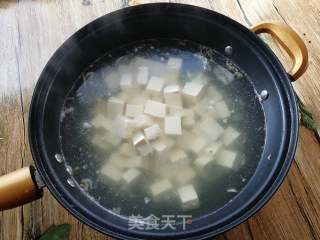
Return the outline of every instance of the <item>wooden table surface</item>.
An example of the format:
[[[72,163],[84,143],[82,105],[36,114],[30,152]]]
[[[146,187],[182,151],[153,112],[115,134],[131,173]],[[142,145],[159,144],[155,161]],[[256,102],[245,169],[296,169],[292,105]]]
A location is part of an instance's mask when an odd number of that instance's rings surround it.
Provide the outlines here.
[[[156,1],[86,0],[0,1],[0,129],[1,133],[0,146],[0,175],[31,164],[32,160],[28,144],[27,135],[28,113],[30,101],[34,86],[43,67],[55,50],[73,33],[84,25],[100,16],[130,4],[152,2]],[[320,239],[320,147],[312,132],[301,126],[298,148],[295,159],[288,176],[279,190],[268,204],[257,214],[241,225],[217,238],[220,239]],[[306,106],[314,113],[318,124],[320,123],[320,81],[319,77],[320,67],[320,1],[316,0],[183,0],[172,0],[169,2],[180,2],[192,4],[215,10],[228,16],[247,26],[252,25],[262,20],[274,20],[288,24],[298,31],[307,45],[310,55],[310,61],[308,71],[294,85],[295,90]],[[58,204],[56,200],[46,191],[42,199],[22,207],[0,213],[0,240],[29,239],[34,239],[51,224],[71,223],[72,227],[70,239],[109,239],[101,234],[80,223]],[[268,42],[287,66],[290,62],[273,42]]]

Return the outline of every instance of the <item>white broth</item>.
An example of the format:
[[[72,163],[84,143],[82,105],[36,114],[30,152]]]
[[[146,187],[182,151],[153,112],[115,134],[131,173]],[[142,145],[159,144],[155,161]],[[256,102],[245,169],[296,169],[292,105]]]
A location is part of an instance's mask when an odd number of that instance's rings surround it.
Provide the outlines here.
[[[195,218],[218,209],[226,204],[243,189],[254,173],[263,150],[265,135],[265,126],[263,110],[251,81],[231,60],[211,49],[186,41],[170,40],[162,41],[150,40],[114,50],[98,60],[80,76],[65,102],[65,106],[61,116],[61,149],[72,177],[83,188],[83,192],[102,206],[123,216],[140,215],[146,217],[152,215],[160,217],[164,215],[190,214]]]

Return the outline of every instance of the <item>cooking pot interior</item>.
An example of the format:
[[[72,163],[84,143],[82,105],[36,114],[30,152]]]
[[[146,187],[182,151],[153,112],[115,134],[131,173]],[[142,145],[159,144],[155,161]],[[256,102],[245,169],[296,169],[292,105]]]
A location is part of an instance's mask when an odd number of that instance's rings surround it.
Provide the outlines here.
[[[38,82],[32,103],[30,119],[30,140],[35,161],[38,169],[49,189],[62,205],[82,221],[103,232],[114,236],[128,239],[133,238],[174,236],[179,237],[189,237],[210,236],[226,230],[242,221],[259,209],[276,189],[283,178],[290,164],[290,157],[293,153],[295,146],[290,145],[296,136],[296,112],[294,98],[289,80],[278,60],[262,42],[245,28],[237,23],[219,14],[203,9],[186,5],[170,4],[152,4],[121,10],[100,18],[86,26],[73,35],[60,47],[46,66]],[[232,46],[233,53],[229,58],[234,62],[248,75],[258,93],[266,89],[269,97],[262,102],[266,124],[266,134],[264,148],[254,175],[243,190],[231,201],[223,207],[213,212],[209,212],[194,220],[186,230],[180,225],[174,230],[169,228],[162,231],[150,231],[128,230],[128,219],[118,216],[85,195],[77,184],[73,182],[63,163],[57,161],[57,154],[62,153],[59,138],[60,132],[60,115],[67,96],[80,75],[96,61],[107,53],[140,41],[149,39],[177,39],[186,40],[207,46],[224,55],[226,46]]]

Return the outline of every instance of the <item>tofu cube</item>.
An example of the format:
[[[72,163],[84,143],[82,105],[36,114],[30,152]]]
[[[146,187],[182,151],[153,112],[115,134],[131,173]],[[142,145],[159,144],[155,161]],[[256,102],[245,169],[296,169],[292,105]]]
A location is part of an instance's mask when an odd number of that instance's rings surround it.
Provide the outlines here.
[[[132,120],[131,120],[127,118],[122,116],[118,116],[113,122],[113,127],[116,135],[124,139],[127,139],[131,137],[133,130],[133,125]]]
[[[144,113],[158,118],[164,118],[166,115],[166,105],[162,103],[155,101],[151,100],[147,100],[147,101],[145,105]]]
[[[151,193],[154,199],[157,200],[161,199],[161,198],[166,196],[172,190],[173,186],[169,180],[165,179],[163,179],[151,185],[150,188]]]
[[[164,129],[165,134],[170,135],[181,135],[182,133],[181,121],[181,117],[177,116],[167,116],[166,118],[165,116]]]
[[[120,80],[120,86],[122,90],[128,90],[132,88],[133,86],[133,78],[131,73],[123,73]]]
[[[183,60],[181,58],[171,57],[168,60],[168,67],[173,69],[180,70],[182,66]]]
[[[187,155],[185,151],[178,149],[174,150],[170,155],[170,161],[173,163],[187,163],[188,161],[189,160]]]
[[[144,129],[144,133],[147,139],[151,141],[152,140],[154,140],[161,136],[162,131],[159,125],[157,124],[153,124],[153,125],[149,127]]]
[[[126,184],[131,184],[135,182],[141,175],[141,173],[138,169],[134,168],[131,168],[129,169],[123,173],[122,178]]]
[[[122,138],[113,132],[108,131],[105,133],[105,137],[106,141],[114,147],[116,147],[121,143],[122,139]]]
[[[144,105],[148,98],[148,96],[144,96],[146,95],[142,93],[137,91],[135,94],[130,96],[126,101],[131,104]]]
[[[193,152],[195,155],[199,155],[206,146],[207,144],[207,138],[206,140],[205,136],[200,135],[198,136],[194,136],[194,138],[192,140],[191,144],[188,146],[187,146],[189,150]]]
[[[154,101],[162,103],[164,102],[163,95],[161,94],[157,95],[151,95],[149,98]]]
[[[175,182],[179,185],[184,185],[189,183],[196,177],[196,173],[193,168],[188,165],[183,165],[185,166],[180,166],[177,170],[174,178]]]
[[[181,106],[171,106],[167,105],[168,113],[169,116],[174,116],[183,117],[185,112],[184,111],[183,107]]]
[[[142,114],[140,115],[135,117],[133,120],[134,127],[140,129],[148,127],[152,125],[153,123],[153,121],[151,117],[147,115]]]
[[[132,142],[135,148],[142,156],[146,156],[152,153],[152,148],[146,139],[143,133],[141,132],[137,132],[133,134],[132,138]]]
[[[227,127],[224,132],[222,137],[222,141],[225,146],[228,146],[236,140],[240,135],[240,133],[238,131],[231,127]]]
[[[234,79],[234,74],[229,71],[228,69],[223,67],[219,65],[217,65],[213,70],[214,76],[215,74],[216,79],[220,80],[223,84],[227,85],[231,83]]]
[[[119,147],[118,152],[121,156],[130,157],[134,156],[136,154],[134,149],[131,144],[125,143],[124,143]]]
[[[234,152],[227,150],[221,150],[218,157],[216,161],[217,164],[223,167],[230,169],[237,170],[239,166],[239,162],[237,160],[237,154]]]
[[[194,188],[193,185],[188,185],[178,189],[178,193],[180,201],[181,201],[183,210],[189,210],[193,209],[198,208],[200,204],[199,201],[197,193]]]
[[[203,133],[207,135],[207,137],[214,141],[215,141],[221,136],[224,131],[224,130],[218,122],[210,118],[206,118],[201,122],[199,127],[202,131]]]
[[[217,118],[221,119],[225,119],[229,117],[230,117],[231,113],[228,107],[224,101],[221,101],[215,104],[215,111]]]
[[[182,107],[182,100],[180,92],[180,87],[177,85],[169,85],[164,88],[164,95],[165,103],[169,106],[175,106]]]
[[[141,167],[143,162],[141,157],[132,155],[132,157],[126,156],[121,155],[117,153],[113,153],[109,158],[109,163],[110,163],[120,169],[125,169],[132,168]]]
[[[143,105],[133,104],[126,104],[126,111],[125,113],[126,117],[132,117],[132,118],[140,115],[143,114],[144,107]]]
[[[213,156],[209,154],[205,154],[198,156],[198,158],[194,161],[194,165],[199,169],[202,170],[206,168],[209,164],[213,162]]]
[[[216,155],[221,148],[222,147],[222,143],[220,142],[213,142],[212,144],[205,148],[205,152],[213,157]]]
[[[113,121],[108,118],[107,118],[101,114],[96,115],[93,119],[92,119],[90,123],[92,123],[90,124],[96,128],[103,128],[108,131],[113,131],[112,122]]]
[[[161,155],[168,152],[168,150],[172,148],[174,145],[174,141],[172,139],[163,137],[151,143],[152,145],[152,146],[157,154]]]
[[[146,86],[145,85],[147,84],[149,76],[149,71],[148,67],[143,66],[139,66],[141,67],[138,67],[138,69],[136,81],[138,85]]]
[[[118,168],[113,165],[109,163],[106,163],[102,168],[100,172],[101,172],[102,176],[107,178],[108,180],[112,180],[114,182],[118,182],[120,181],[122,177],[122,173]]]
[[[185,149],[189,149],[189,148],[193,143],[193,142],[196,137],[194,133],[190,131],[186,130],[184,130],[181,136],[178,137],[177,143],[180,148]]]
[[[110,118],[114,118],[118,116],[123,114],[124,109],[124,105],[125,105],[124,101],[118,98],[112,97],[111,96],[108,100],[107,105],[107,113]]]
[[[184,112],[183,116],[182,117],[182,126],[187,128],[191,128],[195,126],[196,122],[195,121],[195,114],[193,109],[186,109]]]
[[[164,179],[168,179],[169,181],[173,181],[175,177],[177,172],[179,169],[177,164],[170,164],[170,162],[169,162],[165,164],[161,164],[155,168],[155,173],[160,176],[160,177]]]
[[[164,86],[165,80],[162,78],[156,76],[152,76],[149,81],[146,87],[146,91],[150,93],[152,95],[160,95]]]
[[[108,151],[111,149],[112,149],[112,144],[109,143],[106,138],[105,135],[94,135],[92,139],[91,138],[91,143],[96,146],[103,150]]]
[[[198,102],[201,95],[205,86],[206,85],[198,81],[193,81],[191,82],[187,82],[184,87],[182,91],[183,96],[185,104],[188,106],[196,104]]]
[[[218,91],[216,87],[212,85],[211,85],[206,88],[206,94],[209,99],[210,97],[210,101],[213,103],[220,101],[223,99],[222,94]]]

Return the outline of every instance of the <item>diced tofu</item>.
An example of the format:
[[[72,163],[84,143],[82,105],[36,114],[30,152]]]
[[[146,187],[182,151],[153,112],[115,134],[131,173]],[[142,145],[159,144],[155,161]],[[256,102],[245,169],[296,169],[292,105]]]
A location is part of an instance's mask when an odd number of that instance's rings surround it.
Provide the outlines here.
[[[116,167],[113,165],[109,163],[108,163],[104,165],[101,170],[101,174],[109,180],[112,180],[114,182],[118,182],[120,181],[122,176],[122,172]]]
[[[168,150],[172,148],[174,145],[174,141],[172,139],[166,138],[161,138],[157,140],[153,142],[152,141],[152,146],[155,151],[158,155],[163,155],[163,154],[168,152]]]
[[[189,148],[193,143],[193,142],[196,137],[194,133],[187,130],[184,130],[181,136],[180,135],[177,141],[178,146],[182,148],[183,149],[189,149]]]
[[[133,86],[133,78],[131,73],[126,73],[122,74],[120,81],[120,86],[122,90],[127,90],[132,88]]]
[[[149,97],[144,95],[146,94],[137,91],[136,93],[131,96],[127,99],[127,102],[130,102],[131,104],[144,105],[148,98]]]
[[[112,132],[107,131],[105,134],[105,137],[106,141],[114,147],[118,146],[121,143],[122,139],[121,137]]]
[[[180,92],[180,87],[177,85],[169,85],[164,88],[164,95],[165,103],[169,106],[175,106],[182,107],[182,100]]]
[[[149,76],[149,71],[148,67],[143,66],[139,66],[141,67],[138,67],[138,69],[136,81],[138,85],[143,85],[143,86],[147,84]]]
[[[231,113],[228,107],[224,101],[219,101],[221,102],[216,103],[215,108],[215,112],[218,118],[220,119],[224,119],[228,118],[231,114]]]
[[[239,166],[239,164],[236,157],[237,155],[236,153],[228,150],[223,150],[221,151],[220,151],[219,155],[216,161],[217,164],[224,167],[229,169],[233,169],[236,170]]]
[[[141,172],[137,169],[135,168],[131,168],[129,169],[123,173],[122,178],[125,182],[125,183],[130,184],[134,183],[141,175]]]
[[[132,157],[120,155],[121,154],[114,154],[113,152],[109,158],[109,162],[120,169],[125,169],[132,168],[141,167],[143,162],[141,157],[137,156],[132,156]]]
[[[211,140],[216,141],[222,134],[224,130],[217,121],[214,120],[210,118],[206,118],[208,119],[205,119],[201,122],[199,127]]]
[[[148,66],[149,70],[149,76],[155,76],[162,77],[166,76],[166,70],[168,69],[167,64],[166,64],[162,62],[153,60],[149,58],[135,57],[134,61],[134,65],[138,67],[143,66]]]
[[[176,174],[174,178],[175,182],[179,185],[184,185],[189,183],[195,178],[196,174],[196,173],[193,168],[188,165],[183,165],[185,166],[180,166],[176,172]]]
[[[217,65],[213,70],[213,72],[215,75],[216,79],[220,80],[223,84],[227,85],[231,83],[234,79],[234,74],[233,74],[227,69],[221,66]]]
[[[212,102],[213,103],[220,101],[223,99],[222,94],[217,90],[215,86],[211,85],[207,87],[206,92],[206,93],[208,97]]]
[[[109,143],[105,136],[106,135],[94,135],[92,139],[91,138],[91,143],[103,150],[107,151],[111,149],[112,148],[112,144]]]
[[[128,117],[135,117],[140,115],[143,114],[144,107],[143,105],[133,104],[126,104],[126,110],[125,115]]]
[[[177,116],[167,116],[166,118],[165,116],[164,130],[165,134],[170,135],[180,135],[182,134],[181,121],[181,117]]]
[[[199,201],[197,193],[194,188],[193,185],[188,185],[178,189],[178,193],[180,200],[181,201],[183,210],[190,210],[196,208],[198,208],[200,204]]]
[[[184,109],[180,106],[168,106],[167,104],[168,114],[170,116],[174,116],[183,117],[184,113]]]
[[[146,91],[153,95],[160,95],[164,86],[165,81],[164,80],[164,79],[159,77],[153,76],[152,76],[149,81],[146,87]]]
[[[139,129],[148,127],[152,125],[153,123],[153,121],[151,117],[143,114],[138,116],[133,119],[133,123],[135,128],[139,128]]]
[[[157,94],[159,95],[151,95],[150,98],[151,100],[162,103],[164,102],[163,95],[161,94]]]
[[[166,114],[166,105],[162,103],[151,100],[147,100],[146,105],[145,103],[145,108],[144,113],[156,117],[160,118],[164,118]]]
[[[116,134],[117,135],[122,138],[125,139],[131,137],[133,130],[133,124],[132,120],[129,119],[122,116],[118,116],[115,120],[114,118],[113,124],[114,130]]]
[[[97,101],[95,105],[92,109],[92,113],[93,115],[97,115],[101,114],[105,116],[108,116],[107,107],[107,101],[103,100],[104,99],[101,99],[97,100]]]
[[[200,74],[196,76],[192,82],[198,83],[203,85],[207,85],[209,81],[209,79],[207,78],[208,77],[202,74]]]
[[[150,186],[150,190],[152,195],[155,200],[158,200],[168,194],[173,187],[171,183],[171,182],[166,179],[162,180],[161,180],[155,183]]]
[[[175,69],[180,70],[183,62],[181,58],[170,57],[168,60],[168,64],[169,68],[171,68]]]
[[[169,181],[174,180],[175,177],[177,172],[179,169],[177,164],[173,164],[167,163],[165,164],[160,164],[157,168],[156,166],[155,171],[161,178],[171,180]]]
[[[209,164],[213,162],[213,156],[209,154],[202,154],[204,155],[200,155],[194,162],[195,166],[199,169],[202,170],[206,168]]]
[[[96,128],[101,128],[99,127],[103,128],[108,131],[113,131],[112,122],[113,121],[108,118],[107,118],[101,114],[96,115],[93,119],[92,119],[90,123],[92,123],[90,124]]]
[[[142,156],[146,156],[152,153],[152,148],[151,146],[147,141],[143,133],[141,132],[137,132],[133,134],[132,139],[133,144],[136,149]]]
[[[185,151],[178,149],[174,150],[170,155],[170,159],[172,163],[184,163],[188,162],[188,157],[186,153],[185,152]]]
[[[199,155],[202,150],[204,149],[207,144],[207,139],[206,141],[205,136],[201,136],[202,135],[198,136],[194,136],[194,138],[193,138],[191,143],[189,147],[188,145],[189,150],[193,152],[194,154]]]
[[[224,132],[222,138],[222,142],[223,140],[224,145],[228,146],[236,140],[240,135],[240,133],[238,131],[231,127],[227,127]]]
[[[187,128],[191,128],[194,127],[196,122],[195,121],[195,117],[194,110],[192,109],[186,109],[184,112],[182,119],[182,126]]]
[[[212,144],[205,148],[205,152],[213,157],[214,156],[216,155],[222,146],[222,143],[220,142],[213,142]]]
[[[162,131],[159,125],[157,124],[155,124],[149,127],[144,129],[144,133],[147,139],[150,140],[154,140],[161,136]]]
[[[115,92],[119,91],[120,86],[119,81],[120,76],[119,75],[117,72],[113,71],[107,73],[103,76],[104,82],[105,82],[107,86],[107,90],[110,92]]]
[[[196,104],[200,97],[203,90],[205,86],[205,84],[201,83],[198,81],[194,81],[190,82],[187,82],[184,87],[182,91],[182,92],[186,105],[192,105]]]
[[[122,115],[124,110],[124,105],[125,105],[124,101],[118,98],[112,97],[111,96],[108,100],[107,105],[107,113],[110,118],[114,118],[119,115]]]
[[[123,143],[119,148],[118,150],[119,154],[123,156],[130,157],[135,155],[135,153],[134,149],[131,144],[125,143]]]

